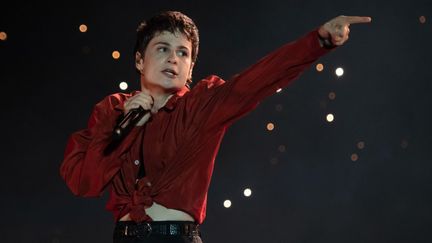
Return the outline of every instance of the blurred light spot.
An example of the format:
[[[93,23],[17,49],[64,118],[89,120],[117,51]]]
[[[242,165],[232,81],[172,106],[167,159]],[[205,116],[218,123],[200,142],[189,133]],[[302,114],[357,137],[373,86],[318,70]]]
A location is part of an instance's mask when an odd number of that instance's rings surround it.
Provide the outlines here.
[[[85,46],[82,48],[82,52],[85,54],[89,54],[91,50],[90,47],[86,46]]]
[[[270,159],[270,163],[273,165],[276,165],[279,161],[277,160],[279,159],[275,157]]]
[[[117,51],[113,51],[112,53],[112,57],[115,59],[119,59],[120,55],[121,54]]]
[[[286,150],[286,149],[285,145],[280,145],[279,144],[278,149],[280,152],[285,152]]]
[[[335,92],[330,92],[328,96],[330,100],[334,100],[336,96]]]
[[[88,28],[85,24],[81,24],[79,27],[80,32],[85,33],[83,32],[87,32]]]
[[[408,147],[408,141],[404,140],[402,140],[401,145],[402,148],[405,149]]]
[[[320,102],[320,108],[325,109],[327,106],[328,105],[326,101],[322,100]]]
[[[335,72],[338,77],[342,76],[344,73],[344,72],[343,68],[340,67],[336,69]]]
[[[230,208],[232,204],[230,200],[225,200],[224,203],[223,202],[225,208]]]
[[[252,193],[251,189],[247,188],[244,190],[244,196],[248,197],[251,196]]]
[[[355,153],[351,155],[351,160],[354,162],[358,160],[358,155]]]
[[[359,149],[363,149],[365,147],[365,143],[362,141],[361,141],[357,143],[357,148]]]
[[[125,82],[121,82],[119,85],[120,89],[122,90],[126,90],[128,88],[128,84]]]
[[[0,39],[1,41],[5,41],[7,38],[7,34],[4,32],[0,32]]]
[[[274,126],[275,127],[273,123],[268,123],[267,126],[267,130],[270,131],[274,130]]]
[[[316,65],[316,70],[319,72],[323,71],[324,67],[323,64],[319,63]]]
[[[326,117],[327,121],[329,122],[333,122],[334,120],[334,115],[332,114],[328,114]]]
[[[423,24],[426,22],[426,17],[424,16],[420,16],[419,19],[420,23]]]
[[[277,104],[275,108],[277,112],[278,111],[279,112],[283,110],[283,106],[281,104]]]
[[[282,88],[280,88],[275,91],[278,93],[280,93],[282,90]]]

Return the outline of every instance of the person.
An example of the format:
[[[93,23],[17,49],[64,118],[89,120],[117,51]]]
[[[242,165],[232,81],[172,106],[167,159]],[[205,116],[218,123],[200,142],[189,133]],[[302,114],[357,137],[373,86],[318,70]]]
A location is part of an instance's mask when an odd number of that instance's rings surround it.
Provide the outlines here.
[[[320,57],[342,45],[348,40],[350,24],[371,22],[371,17],[339,16],[325,23],[297,40],[284,45],[266,56],[250,67],[226,81],[213,74],[201,80],[191,90],[192,72],[198,55],[199,37],[197,27],[189,17],[178,11],[163,11],[139,24],[134,52],[136,69],[140,76],[141,90],[128,93],[116,93],[107,96],[94,106],[86,129],[72,133],[68,140],[60,170],[60,174],[74,195],[85,197],[98,197],[106,190],[111,194],[105,208],[112,212],[116,223],[113,235],[114,242],[202,242],[200,228],[206,216],[207,195],[217,152],[222,139],[227,128],[256,107],[259,102],[271,95],[278,89],[287,86]],[[134,120],[126,120],[126,125],[135,124],[120,140],[113,137],[113,130],[126,115],[141,108],[141,116]]]

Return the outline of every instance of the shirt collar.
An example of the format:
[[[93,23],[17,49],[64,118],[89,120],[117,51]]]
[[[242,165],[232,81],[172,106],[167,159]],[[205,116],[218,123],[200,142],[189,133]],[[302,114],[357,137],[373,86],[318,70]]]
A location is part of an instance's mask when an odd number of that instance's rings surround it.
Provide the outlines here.
[[[185,94],[191,90],[185,86],[182,86],[184,87],[180,90],[169,99],[165,105],[164,108],[169,110],[173,110],[176,106],[178,99],[180,98]]]
[[[170,110],[173,110],[176,106],[178,99],[182,97],[185,94],[191,90],[185,86],[184,87],[172,96],[169,99],[163,108]],[[114,109],[119,111],[123,111],[124,103],[125,102],[121,102],[115,106]],[[134,91],[129,94],[126,95],[127,98],[129,98],[142,91]]]
[[[120,95],[119,99],[123,101],[119,102],[120,103],[116,105],[115,104],[114,109],[118,111],[123,111],[124,109],[124,102],[126,99],[127,98],[129,98],[135,95],[141,91],[134,91],[130,93],[129,94],[125,94],[121,95],[120,94],[116,94],[116,96]],[[121,98],[122,96],[125,97],[125,98]]]

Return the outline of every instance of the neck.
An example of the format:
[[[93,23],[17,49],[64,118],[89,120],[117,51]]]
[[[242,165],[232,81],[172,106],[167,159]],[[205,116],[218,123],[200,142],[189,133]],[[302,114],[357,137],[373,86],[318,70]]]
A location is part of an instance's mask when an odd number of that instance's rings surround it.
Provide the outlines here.
[[[141,88],[142,91],[146,91],[147,92],[153,97],[154,101],[154,102],[152,110],[154,113],[164,106],[169,99],[170,97],[174,95],[174,93],[167,93],[162,90],[154,88],[149,87],[145,85],[142,85]]]

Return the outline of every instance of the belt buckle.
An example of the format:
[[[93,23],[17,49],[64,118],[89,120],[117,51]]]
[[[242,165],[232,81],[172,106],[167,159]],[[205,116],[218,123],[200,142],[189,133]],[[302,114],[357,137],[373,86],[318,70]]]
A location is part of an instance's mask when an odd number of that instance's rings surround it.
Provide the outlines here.
[[[137,238],[142,239],[146,238],[147,237],[152,233],[152,229],[151,225],[147,222],[143,223],[137,223],[137,230],[136,234]],[[143,230],[144,229],[146,230]]]

